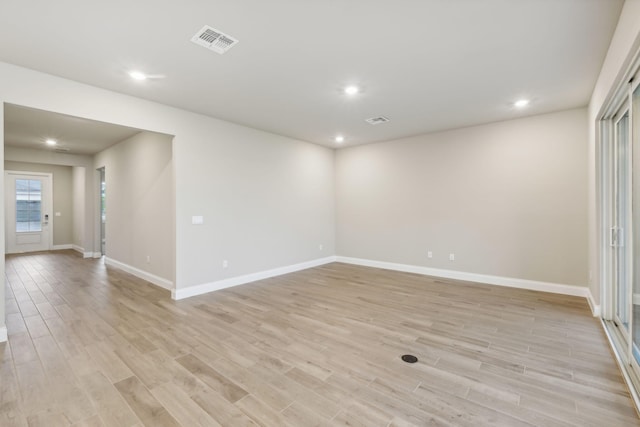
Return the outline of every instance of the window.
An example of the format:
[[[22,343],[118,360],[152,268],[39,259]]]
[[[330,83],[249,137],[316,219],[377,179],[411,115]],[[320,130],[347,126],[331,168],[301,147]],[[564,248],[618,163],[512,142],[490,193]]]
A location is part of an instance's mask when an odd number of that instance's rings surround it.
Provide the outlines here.
[[[42,231],[41,215],[42,195],[42,186],[40,180],[16,179],[16,232],[37,232]]]

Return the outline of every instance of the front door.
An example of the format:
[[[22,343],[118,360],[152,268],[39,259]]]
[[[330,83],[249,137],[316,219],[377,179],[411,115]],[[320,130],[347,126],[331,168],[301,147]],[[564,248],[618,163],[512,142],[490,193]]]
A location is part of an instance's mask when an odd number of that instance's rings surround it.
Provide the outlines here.
[[[5,171],[5,253],[17,253],[50,250],[52,242],[51,230],[52,226],[52,217],[51,213],[52,203],[52,174],[40,173]]]

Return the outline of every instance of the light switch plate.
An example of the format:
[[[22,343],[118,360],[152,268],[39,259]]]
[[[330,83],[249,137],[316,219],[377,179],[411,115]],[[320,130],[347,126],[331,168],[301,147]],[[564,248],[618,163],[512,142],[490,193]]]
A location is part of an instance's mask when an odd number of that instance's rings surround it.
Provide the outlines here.
[[[204,223],[204,221],[203,216],[192,216],[192,224],[195,225],[200,225]]]

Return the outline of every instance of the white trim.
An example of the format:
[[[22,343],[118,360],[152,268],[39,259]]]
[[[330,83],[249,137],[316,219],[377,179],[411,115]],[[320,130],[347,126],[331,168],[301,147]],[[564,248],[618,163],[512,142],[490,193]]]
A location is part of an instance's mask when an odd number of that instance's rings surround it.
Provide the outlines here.
[[[8,339],[7,330],[6,326],[2,326],[4,327],[0,327],[0,342],[6,342]]]
[[[155,275],[137,268],[121,262],[107,257],[105,257],[105,265],[111,266],[117,268],[156,285],[165,289],[169,290],[173,290],[173,283],[168,280]]]
[[[636,293],[634,293],[632,299],[633,306],[634,305],[640,305],[640,294]]]
[[[185,288],[172,290],[172,298],[178,300],[211,292],[260,280],[335,262],[339,262],[370,267],[420,274],[430,276],[509,287],[583,297],[587,298],[594,316],[600,316],[600,306],[594,304],[589,288],[580,286],[554,283],[463,272],[410,265],[339,256],[328,257],[274,269],[226,279]]]
[[[73,249],[73,245],[71,244],[64,244],[60,245],[54,245],[52,248],[52,250],[62,250]]]
[[[72,249],[82,254],[83,258],[98,258],[102,255],[96,257],[95,255],[96,253],[90,251],[86,252],[85,252],[84,248],[74,244],[75,245],[71,245],[71,249]]]
[[[587,300],[591,309],[592,313],[594,317],[601,317],[601,306],[596,304],[590,289],[591,288],[587,288]]]
[[[412,273],[457,280],[475,282],[517,288],[539,291],[576,296],[587,297],[588,293],[588,287],[529,280],[463,272],[410,265],[347,257],[337,256],[335,261],[344,263]]]
[[[172,290],[172,298],[178,300],[207,293],[260,280],[282,275],[335,262],[337,257],[331,255],[330,257],[322,258],[287,266],[230,278],[204,284],[192,286],[185,288]]]

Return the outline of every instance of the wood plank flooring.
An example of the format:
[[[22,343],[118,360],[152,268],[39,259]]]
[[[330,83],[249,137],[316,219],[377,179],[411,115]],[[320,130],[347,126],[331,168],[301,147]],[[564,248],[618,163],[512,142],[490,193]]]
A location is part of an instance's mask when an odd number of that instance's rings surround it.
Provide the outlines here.
[[[180,301],[172,301],[168,292],[118,270],[106,268],[100,260],[84,260],[72,251],[6,257],[6,280],[8,343],[0,344],[0,426],[397,426],[640,426],[639,421],[599,323],[591,316],[585,299],[521,290],[433,279],[421,276],[336,263]],[[403,363],[399,356],[409,353],[420,358],[416,364]]]

